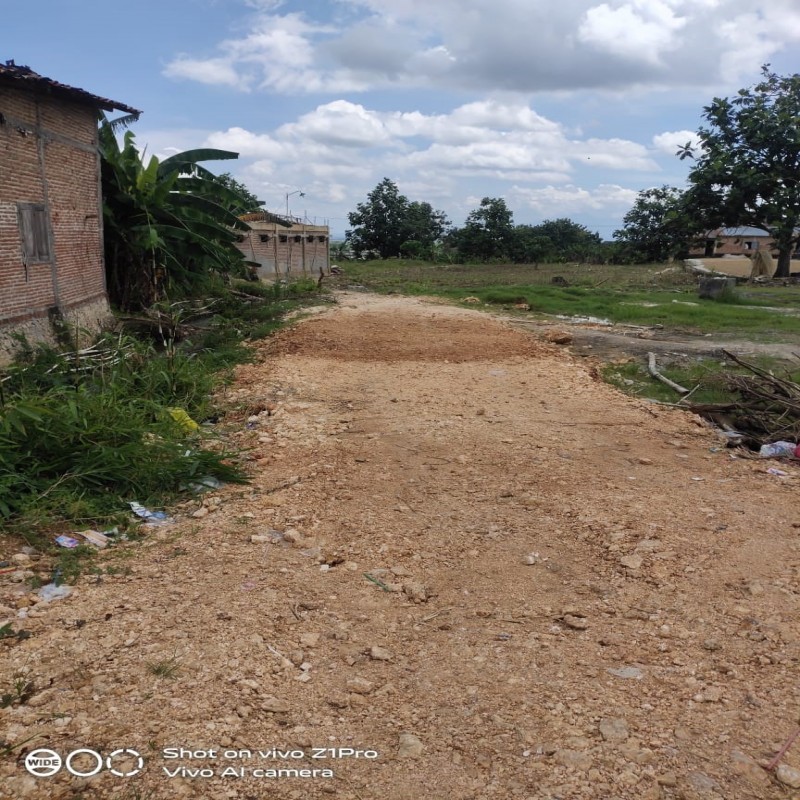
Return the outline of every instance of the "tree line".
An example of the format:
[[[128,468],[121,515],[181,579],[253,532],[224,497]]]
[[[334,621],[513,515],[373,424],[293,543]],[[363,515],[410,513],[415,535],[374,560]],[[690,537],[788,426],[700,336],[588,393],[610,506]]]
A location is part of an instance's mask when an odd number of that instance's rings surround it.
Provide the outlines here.
[[[460,228],[453,226],[442,211],[434,210],[429,203],[408,200],[391,180],[385,177],[348,218],[353,228],[346,233],[347,243],[355,254],[384,258],[405,257],[447,261],[510,261],[522,263],[573,261],[631,263],[649,263],[687,257],[691,249],[704,246],[721,228],[754,227],[771,236],[779,253],[776,276],[789,276],[792,256],[800,251],[800,75],[780,76],[763,65],[761,81],[729,98],[715,98],[703,111],[704,123],[697,132],[698,144],[686,143],[675,155],[693,161],[685,189],[666,185],[642,190],[610,242],[603,242],[598,234],[567,218],[547,220],[538,225],[514,225],[513,214],[502,198],[485,197]]]
[[[503,198],[484,197],[478,207],[469,213],[462,227],[454,227],[443,211],[436,210],[427,202],[411,201],[399,191],[397,184],[385,177],[347,218],[353,227],[346,235],[346,243],[357,257],[411,258],[435,261],[477,261],[481,262],[512,261],[517,263],[556,262],[572,260],[590,261],[603,259],[606,255],[601,237],[584,226],[565,218],[545,221],[538,225],[515,225],[512,212]]]

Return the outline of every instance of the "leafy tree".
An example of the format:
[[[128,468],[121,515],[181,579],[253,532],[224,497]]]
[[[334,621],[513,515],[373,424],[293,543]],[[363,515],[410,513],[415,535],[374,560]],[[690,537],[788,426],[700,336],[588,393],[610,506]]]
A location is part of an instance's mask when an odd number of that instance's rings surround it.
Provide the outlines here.
[[[199,164],[204,160],[237,159],[238,153],[211,149],[198,149],[176,154],[162,161],[154,156],[145,164],[134,143],[134,133],[127,131],[121,148],[111,124],[103,123],[100,130],[101,170],[104,205],[104,234],[108,293],[112,304],[127,310],[148,306],[169,288],[191,293],[213,272],[224,273],[244,270],[244,258],[234,244],[237,230],[250,229],[229,209],[240,207],[241,196],[220,183],[213,174]]]
[[[685,193],[679,189],[665,185],[639,192],[635,203],[623,218],[623,228],[614,232],[614,239],[621,244],[621,253],[624,261],[646,263],[665,261],[672,257],[687,258],[695,225],[693,220],[687,213],[685,202]]]
[[[452,239],[461,258],[467,260],[489,261],[497,259],[510,258],[514,237],[513,212],[508,208],[504,199],[484,197],[481,201],[480,206],[469,213],[463,228],[453,232]]]
[[[255,212],[260,211],[265,202],[260,200],[248,189],[246,185],[234,179],[231,174],[226,172],[215,176],[213,179],[222,186],[230,190],[240,197],[240,201],[236,207],[229,208],[233,213],[240,214]]]
[[[403,233],[405,243],[414,242],[418,243],[419,258],[431,258],[436,243],[441,239],[448,229],[450,224],[444,212],[436,210],[427,202],[411,201],[406,209]]]
[[[548,240],[552,243],[551,259],[559,261],[583,261],[592,260],[597,253],[602,241],[600,236],[582,225],[567,218],[560,218],[555,220],[546,220],[534,228],[538,236]]]
[[[540,226],[536,226],[523,224],[515,226],[510,254],[512,260],[516,263],[535,264],[541,262],[547,262],[555,260],[555,249],[553,241],[545,234],[541,230]]]
[[[440,239],[449,224],[443,212],[434,210],[429,203],[412,201],[400,193],[396,183],[385,177],[369,194],[366,202],[357,204],[357,210],[348,214],[349,223],[355,227],[346,233],[346,238],[357,255],[373,251],[383,258],[403,256],[403,245],[407,242],[417,242],[422,250],[431,249],[436,241]]]
[[[751,88],[741,89],[734,98],[716,98],[704,110],[704,118],[709,125],[698,130],[701,147],[696,154],[690,143],[679,150],[679,157],[696,159],[688,178],[687,207],[707,228],[744,225],[759,228],[773,237],[779,250],[777,276],[789,276],[791,255],[800,238],[800,75],[780,76],[770,71],[767,64],[762,69],[763,80]]]

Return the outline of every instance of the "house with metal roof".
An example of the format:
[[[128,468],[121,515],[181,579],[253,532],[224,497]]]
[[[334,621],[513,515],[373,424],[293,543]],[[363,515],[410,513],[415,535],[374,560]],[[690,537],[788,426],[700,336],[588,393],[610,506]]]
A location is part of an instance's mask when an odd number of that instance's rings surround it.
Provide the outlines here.
[[[138,116],[138,109],[41,76],[28,67],[0,61],[0,359],[7,360],[15,344],[14,334],[22,334],[30,341],[50,341],[59,335],[75,336],[76,331],[97,331],[110,316],[105,284],[98,122],[99,112],[117,110]]]

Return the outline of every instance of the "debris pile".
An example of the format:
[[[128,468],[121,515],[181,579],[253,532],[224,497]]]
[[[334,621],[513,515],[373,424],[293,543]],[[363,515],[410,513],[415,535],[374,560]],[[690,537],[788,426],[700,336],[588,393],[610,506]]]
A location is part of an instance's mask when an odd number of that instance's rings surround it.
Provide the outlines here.
[[[687,404],[687,408],[717,423],[723,418],[735,429],[745,435],[748,444],[755,449],[778,440],[800,441],[800,386],[788,375],[781,377],[756,365],[747,362],[727,351],[723,351],[726,357],[746,370],[748,374],[730,373],[726,379],[728,387],[738,398],[733,402],[720,404]]]

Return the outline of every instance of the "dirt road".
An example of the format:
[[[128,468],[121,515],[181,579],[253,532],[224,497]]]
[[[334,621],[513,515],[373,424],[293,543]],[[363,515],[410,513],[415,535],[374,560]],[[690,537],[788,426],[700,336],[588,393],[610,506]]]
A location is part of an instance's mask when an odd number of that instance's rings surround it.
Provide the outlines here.
[[[0,647],[0,675],[22,675],[37,688],[28,700],[0,711],[4,741],[38,737],[0,767],[0,796],[18,798],[339,798],[343,800],[439,800],[617,798],[792,798],[792,790],[762,769],[798,726],[800,511],[795,511],[799,470],[784,477],[766,473],[773,464],[731,458],[708,429],[688,415],[629,399],[600,382],[567,353],[476,312],[403,298],[341,295],[339,305],[262,344],[262,362],[244,367],[227,393],[232,445],[250,450],[254,484],[224,489],[179,510],[177,524],[154,530],[129,558],[110,562],[131,572],[84,580],[74,596],[31,611],[23,623],[32,638]],[[124,747],[141,753],[146,763],[136,776],[118,777],[104,767],[94,777],[31,777],[21,763],[34,746],[66,754],[80,747],[106,754]],[[799,782],[800,743],[783,758],[782,780]],[[136,756],[112,758],[117,773],[137,770]],[[13,584],[2,586],[0,603],[24,604]],[[78,772],[91,772],[94,756],[85,753],[71,762]],[[273,776],[268,770],[309,770]]]

